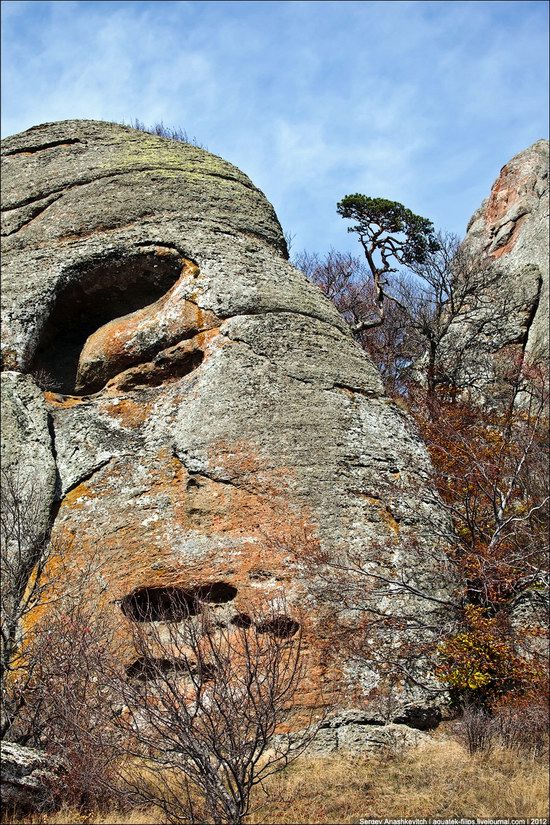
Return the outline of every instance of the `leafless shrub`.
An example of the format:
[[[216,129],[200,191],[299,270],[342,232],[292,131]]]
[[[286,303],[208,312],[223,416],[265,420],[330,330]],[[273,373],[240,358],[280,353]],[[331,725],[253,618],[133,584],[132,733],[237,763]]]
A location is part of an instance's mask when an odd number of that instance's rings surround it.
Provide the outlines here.
[[[317,732],[311,717],[299,734],[283,730],[303,676],[301,626],[287,617],[284,605],[270,606],[261,616],[249,615],[250,622],[226,625],[215,621],[212,612],[204,607],[186,620],[174,622],[136,622],[133,626],[136,659],[119,687],[125,707],[118,724],[128,737],[124,752],[141,766],[125,773],[125,782],[139,801],[159,805],[169,822],[214,822],[241,823],[250,811],[251,791],[268,777],[281,770],[301,754]]]
[[[290,229],[283,232],[288,254],[290,254],[294,245],[294,241],[296,237],[296,233],[293,233]]]
[[[368,329],[361,328],[361,320],[377,314],[375,290],[371,272],[363,260],[350,254],[331,249],[324,258],[315,253],[302,252],[295,257],[294,263],[335,305],[344,318],[355,331],[356,338],[364,350],[368,352],[381,374],[388,392],[398,391],[405,372],[423,352],[423,346],[410,327],[409,313],[404,305],[395,301],[389,301],[385,309],[384,323]]]
[[[8,466],[1,471],[0,521],[0,557],[2,573],[2,597],[0,609],[0,687],[2,703],[2,715],[0,727],[0,737],[4,738],[20,708],[21,698],[8,691],[8,682],[17,676],[30,671],[21,647],[21,629],[23,623],[47,597],[46,592],[48,588],[44,575],[47,564],[55,550],[49,540],[50,522],[43,510],[43,495],[38,483],[22,470]]]
[[[547,701],[538,700],[538,702],[532,701],[523,705],[506,705],[497,709],[494,715],[493,722],[494,735],[503,746],[529,755],[533,758],[539,758],[548,755],[549,737],[549,710]]]
[[[53,390],[57,387],[57,383],[54,377],[44,368],[39,368],[33,371],[31,375],[38,387],[44,391]]]
[[[113,698],[103,677],[115,630],[105,618],[100,605],[89,600],[89,581],[100,574],[101,565],[97,554],[85,559],[68,540],[61,538],[51,539],[49,517],[44,513],[40,488],[24,471],[8,468],[2,471],[2,486],[0,530],[2,565],[1,656],[2,739],[36,747],[60,757],[67,767],[62,788],[52,788],[52,796],[62,792],[62,802],[82,806],[96,806],[112,797],[112,789],[108,788],[113,757]]]
[[[43,614],[27,632],[22,652],[28,669],[10,685],[10,689],[21,701],[21,706],[9,732],[10,738],[18,742],[31,745],[61,758],[66,766],[62,786],[51,789],[54,805],[72,805],[81,810],[98,809],[113,803],[115,796],[116,727],[113,714],[119,705],[105,673],[116,666],[113,657],[114,642],[112,622],[108,622],[100,607],[86,598],[85,582],[92,569],[88,563],[77,586],[74,582],[70,594],[64,594],[52,601]]]
[[[486,752],[490,750],[494,742],[494,737],[495,729],[489,712],[484,708],[471,703],[464,708],[460,719],[457,726],[458,737],[466,746],[470,755],[479,752]]]
[[[189,138],[186,130],[180,127],[173,127],[165,126],[162,120],[150,126],[145,125],[143,122],[136,118],[129,123],[131,128],[171,140],[194,146],[198,148],[206,149],[206,147],[199,143],[195,137]]]

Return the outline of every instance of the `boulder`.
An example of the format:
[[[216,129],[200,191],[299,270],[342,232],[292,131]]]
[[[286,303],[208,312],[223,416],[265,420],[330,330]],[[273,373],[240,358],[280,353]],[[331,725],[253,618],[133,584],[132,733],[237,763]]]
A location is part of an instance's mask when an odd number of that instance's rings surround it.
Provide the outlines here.
[[[4,140],[2,152],[4,236],[3,365],[22,382],[30,373],[42,375],[41,409],[47,412],[51,437],[44,463],[54,462],[57,475],[55,537],[70,539],[76,570],[89,553],[101,556],[101,575],[89,579],[89,597],[103,604],[129,637],[132,614],[120,608],[140,601],[161,605],[164,587],[210,593],[209,603],[227,623],[260,602],[284,600],[291,627],[303,624],[307,677],[301,699],[305,705],[319,703],[321,687],[340,679],[359,705],[387,704],[388,687],[381,675],[387,651],[403,644],[412,665],[391,682],[394,717],[441,702],[422,653],[455,618],[451,603],[454,584],[443,554],[449,524],[431,489],[429,458],[410,418],[384,394],[380,376],[333,306],[288,260],[282,231],[269,201],[239,169],[199,148],[113,124],[91,121],[67,121],[42,125]],[[310,559],[310,548],[321,548],[332,560],[360,557],[366,572],[359,613],[351,609],[345,618],[369,651],[369,669],[338,651],[330,626],[339,621],[343,600],[326,601],[326,570]],[[361,619],[368,604],[377,610],[377,621],[366,630]]]
[[[37,749],[5,741],[0,743],[1,789],[1,800],[4,811],[20,813],[42,811],[52,807],[55,791],[60,785],[64,768],[62,761]]]

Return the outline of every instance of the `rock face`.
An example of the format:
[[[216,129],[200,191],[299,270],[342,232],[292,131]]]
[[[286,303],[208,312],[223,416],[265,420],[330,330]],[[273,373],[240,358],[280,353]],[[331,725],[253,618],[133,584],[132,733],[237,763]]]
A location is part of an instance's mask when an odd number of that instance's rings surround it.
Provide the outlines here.
[[[75,562],[97,550],[102,573],[89,582],[89,596],[106,605],[115,620],[132,621],[132,606],[143,600],[161,615],[166,587],[197,588],[226,622],[262,597],[277,600],[284,589],[287,614],[304,627],[308,675],[301,702],[315,705],[327,671],[327,647],[336,647],[326,628],[341,606],[323,600],[320,571],[307,563],[305,535],[335,558],[353,550],[368,569],[412,588],[366,579],[364,598],[388,616],[415,617],[410,666],[419,668],[422,618],[437,606],[439,626],[451,617],[445,605],[452,584],[443,570],[442,538],[448,526],[429,489],[429,459],[408,417],[384,395],[381,380],[331,303],[288,262],[282,231],[270,204],[241,171],[203,150],[116,125],[90,120],[44,124],[7,139],[3,145],[4,251],[3,356],[12,407],[25,388],[25,414],[41,427],[43,455],[31,446],[24,426],[9,427],[6,447],[29,464],[39,460],[49,481],[47,509],[57,507],[54,535],[70,540]],[[344,704],[368,705],[373,719],[414,719],[414,709],[438,701],[402,675],[393,685],[391,713],[377,657],[380,642],[398,647],[400,636],[380,623],[368,635],[373,654],[369,672],[332,650],[331,668],[347,682]],[[418,590],[441,599],[441,603],[417,597]],[[359,625],[352,610],[346,619]]]
[[[47,755],[35,749],[8,742],[0,742],[1,766],[1,800],[4,811],[29,812],[51,808],[54,792],[59,790],[63,768],[62,762],[55,757]]]
[[[457,378],[459,385],[476,388],[484,396],[490,397],[501,374],[513,363],[545,361],[549,356],[549,142],[541,139],[517,155],[503,167],[488,197],[470,219],[463,248],[490,270],[489,285],[477,294],[478,307],[469,319],[458,317],[449,334],[450,357],[461,355]]]

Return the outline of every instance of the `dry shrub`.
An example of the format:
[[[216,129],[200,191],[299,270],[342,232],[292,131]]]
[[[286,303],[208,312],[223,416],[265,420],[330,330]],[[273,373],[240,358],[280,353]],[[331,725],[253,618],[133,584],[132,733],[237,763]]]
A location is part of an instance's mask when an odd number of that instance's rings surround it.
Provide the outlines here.
[[[285,731],[303,675],[302,624],[288,615],[285,599],[258,605],[258,612],[238,615],[239,621],[223,622],[197,597],[180,588],[165,588],[161,594],[141,593],[124,607],[133,616],[132,633],[136,658],[121,679],[119,675],[113,683],[125,709],[118,722],[125,737],[124,752],[134,763],[134,771],[124,771],[123,779],[129,795],[142,803],[158,805],[167,821],[177,823],[227,822],[240,824],[248,814],[254,788],[285,767],[304,752],[318,729],[312,718],[302,731],[289,733]]]
[[[524,754],[534,759],[548,756],[549,746],[549,707],[547,702],[542,696],[538,700],[523,704],[518,703],[505,705],[496,709],[492,722],[494,736],[501,746]]]
[[[465,748],[456,741],[434,741],[396,757],[381,754],[358,756],[335,754],[327,757],[303,758],[283,773],[271,778],[265,790],[258,790],[254,802],[257,812],[246,820],[251,825],[262,823],[356,823],[361,818],[384,818],[388,819],[438,817],[450,819],[463,818],[512,818],[521,820],[538,818],[544,821],[548,816],[548,789],[547,766],[544,759],[535,760],[517,751],[494,746],[491,752],[470,756]],[[91,822],[104,825],[163,823],[160,813],[151,809],[143,809],[124,814],[100,815],[92,819],[73,818],[70,811],[28,820],[29,825],[66,825],[70,823]]]
[[[457,724],[457,734],[459,739],[467,749],[470,755],[480,752],[485,752],[491,748],[494,740],[494,728],[493,721],[489,713],[485,708],[474,705],[469,705],[464,708],[462,715]]]
[[[548,789],[546,764],[542,760],[535,762],[513,751],[496,747],[490,754],[469,755],[466,749],[456,742],[433,742],[392,759],[384,755],[356,757],[340,755],[304,761],[270,785],[271,803],[251,823],[337,823],[356,822],[361,818],[383,818],[390,819],[431,817],[456,818],[545,817],[548,813]]]

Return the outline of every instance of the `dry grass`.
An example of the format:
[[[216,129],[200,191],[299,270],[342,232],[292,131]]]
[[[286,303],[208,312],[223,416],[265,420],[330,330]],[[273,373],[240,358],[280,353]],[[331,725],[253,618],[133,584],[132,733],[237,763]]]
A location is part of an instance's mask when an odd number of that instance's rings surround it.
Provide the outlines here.
[[[256,792],[255,803],[263,806],[250,817],[251,825],[263,823],[356,823],[362,818],[479,818],[546,819],[548,815],[548,775],[545,760],[536,761],[510,750],[498,749],[471,757],[461,745],[452,741],[435,741],[398,757],[380,756],[351,757],[340,754],[322,758],[304,758],[282,775],[271,780],[266,793]],[[147,810],[86,817],[70,810],[24,820],[29,825],[92,825],[144,825],[163,822],[157,811]]]
[[[520,819],[548,817],[548,777],[546,764],[523,757],[509,750],[497,749],[490,754],[470,756],[462,746],[452,741],[425,746],[396,758],[366,757],[360,759],[340,756],[316,760],[304,760],[289,774],[273,781],[270,789],[271,799],[266,807],[250,820],[254,823],[357,823],[360,818],[515,818]]]

